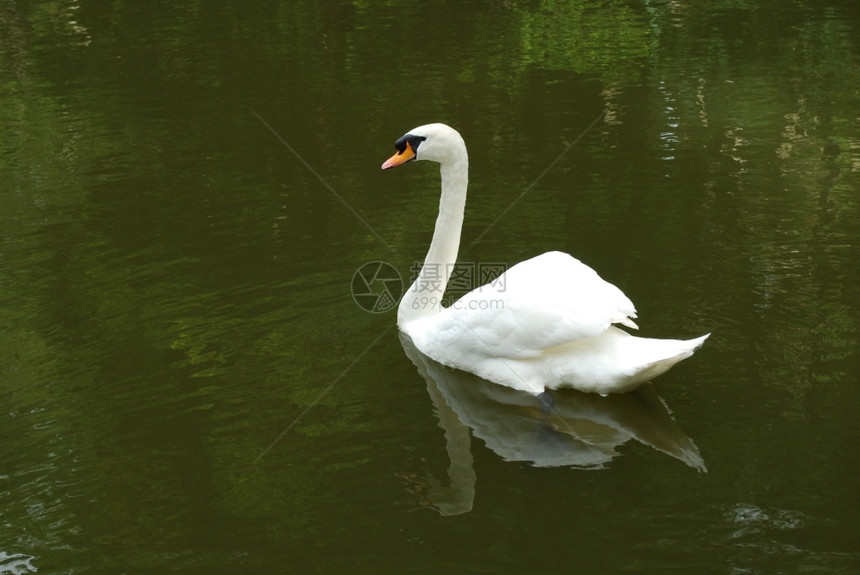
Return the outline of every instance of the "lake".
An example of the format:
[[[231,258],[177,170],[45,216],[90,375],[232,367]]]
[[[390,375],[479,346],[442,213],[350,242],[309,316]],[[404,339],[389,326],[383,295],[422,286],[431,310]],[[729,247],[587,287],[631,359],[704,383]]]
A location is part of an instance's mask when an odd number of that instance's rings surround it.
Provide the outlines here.
[[[860,295],[860,5],[850,0],[579,1],[381,2],[28,2],[0,1],[0,517],[0,574],[155,573],[860,573],[858,304]],[[460,257],[465,285],[547,250],[569,251],[622,289],[636,303],[641,336],[677,338],[713,335],[694,356],[632,393],[610,396],[558,391],[553,407],[423,357],[397,329],[394,305],[426,253],[439,203],[439,171],[426,162],[380,171],[398,136],[429,121],[457,127],[469,148],[471,173]]]

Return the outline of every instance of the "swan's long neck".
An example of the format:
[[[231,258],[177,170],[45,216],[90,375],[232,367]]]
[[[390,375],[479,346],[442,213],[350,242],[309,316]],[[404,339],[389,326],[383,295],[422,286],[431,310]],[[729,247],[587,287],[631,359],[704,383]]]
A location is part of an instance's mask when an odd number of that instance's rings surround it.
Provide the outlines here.
[[[468,158],[464,145],[455,148],[447,161],[441,162],[441,195],[439,211],[431,244],[418,277],[403,296],[398,309],[398,324],[402,329],[406,323],[419,318],[439,313],[446,286],[457,258],[464,213],[468,180]]]

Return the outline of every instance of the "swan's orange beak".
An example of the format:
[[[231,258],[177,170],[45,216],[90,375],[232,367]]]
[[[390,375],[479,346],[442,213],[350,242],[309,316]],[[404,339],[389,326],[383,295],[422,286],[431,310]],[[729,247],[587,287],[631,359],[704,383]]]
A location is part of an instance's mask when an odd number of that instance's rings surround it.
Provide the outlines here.
[[[404,150],[395,154],[383,163],[381,167],[383,170],[400,165],[414,158],[416,155],[410,143],[406,142]]]

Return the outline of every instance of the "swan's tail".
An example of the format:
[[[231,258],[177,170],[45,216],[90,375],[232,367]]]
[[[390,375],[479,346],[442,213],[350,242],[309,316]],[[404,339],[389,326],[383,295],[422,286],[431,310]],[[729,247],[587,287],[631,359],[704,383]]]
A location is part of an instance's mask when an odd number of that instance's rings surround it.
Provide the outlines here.
[[[547,388],[572,387],[587,392],[606,393],[623,393],[629,391],[669,370],[674,365],[691,355],[711,334],[688,340],[643,338],[634,336],[612,325],[598,337],[579,340],[555,349],[551,356],[545,356],[548,374],[545,378]]]
[[[648,341],[647,345],[642,345],[642,350],[650,359],[644,362],[637,371],[635,379],[640,382],[648,381],[662,374],[679,362],[691,356],[704,342],[711,335],[709,333],[699,337],[688,340],[648,339],[640,340],[643,344]]]

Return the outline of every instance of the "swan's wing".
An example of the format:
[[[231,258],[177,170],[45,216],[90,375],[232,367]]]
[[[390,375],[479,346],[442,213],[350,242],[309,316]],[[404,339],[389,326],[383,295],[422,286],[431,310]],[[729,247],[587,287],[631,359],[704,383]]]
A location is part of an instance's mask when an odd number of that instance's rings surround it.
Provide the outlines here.
[[[631,301],[616,287],[600,278],[594,270],[567,254],[559,252],[549,252],[513,266],[493,282],[470,292],[434,318],[436,337],[446,333],[451,343],[469,340],[491,356],[517,358],[536,357],[548,348],[599,335],[615,322],[634,327],[635,309]]]

